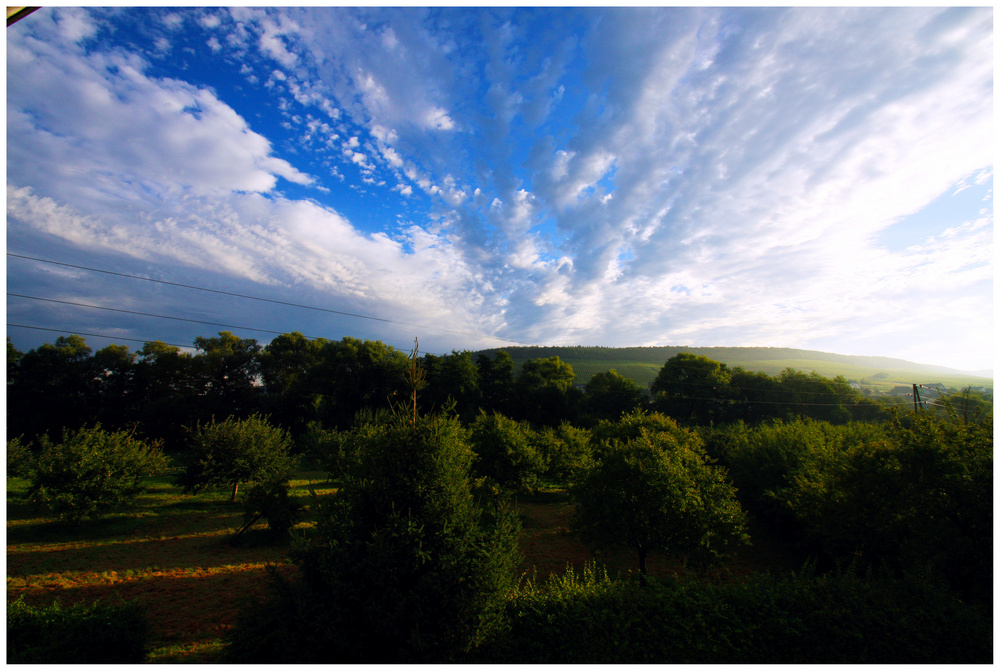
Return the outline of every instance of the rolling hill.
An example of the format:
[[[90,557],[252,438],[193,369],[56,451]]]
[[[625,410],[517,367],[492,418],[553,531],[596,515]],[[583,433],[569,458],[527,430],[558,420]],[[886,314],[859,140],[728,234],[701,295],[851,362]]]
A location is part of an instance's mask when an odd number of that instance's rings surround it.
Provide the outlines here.
[[[573,366],[577,384],[584,384],[595,374],[612,368],[643,386],[648,386],[667,360],[678,353],[687,352],[723,362],[729,366],[776,375],[787,367],[807,373],[814,372],[825,377],[843,376],[877,392],[884,392],[901,385],[941,383],[950,388],[983,387],[993,390],[993,377],[981,375],[986,371],[969,372],[886,357],[844,355],[802,349],[761,347],[698,347],[680,346],[612,348],[608,347],[566,346],[538,347],[508,347],[477,351],[493,358],[501,348],[510,355],[518,368],[525,360],[556,356]]]

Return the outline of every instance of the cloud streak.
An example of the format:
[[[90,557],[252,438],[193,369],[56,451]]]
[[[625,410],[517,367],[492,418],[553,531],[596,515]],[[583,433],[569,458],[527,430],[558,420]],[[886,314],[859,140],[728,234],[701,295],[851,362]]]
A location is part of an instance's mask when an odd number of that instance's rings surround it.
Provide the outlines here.
[[[233,9],[223,10],[50,10],[8,34],[8,239],[42,234],[85,248],[175,267],[206,269],[286,295],[306,290],[352,309],[484,335],[475,341],[436,340],[442,348],[491,346],[488,335],[539,343],[597,344],[789,345],[948,363],[954,339],[925,335],[922,345],[899,350],[907,334],[961,327],[968,368],[992,366],[992,145],[992,13],[985,9],[460,9]],[[985,193],[984,211],[901,250],[882,247],[878,235],[945,193],[967,186]],[[146,48],[125,34],[126,25],[143,32]]]

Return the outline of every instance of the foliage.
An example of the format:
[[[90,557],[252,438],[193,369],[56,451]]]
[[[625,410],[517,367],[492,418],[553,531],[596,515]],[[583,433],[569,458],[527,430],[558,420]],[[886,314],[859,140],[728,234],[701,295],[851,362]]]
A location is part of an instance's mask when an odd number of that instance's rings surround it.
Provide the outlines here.
[[[919,413],[905,423],[899,419],[883,433],[874,429],[847,444],[836,456],[814,455],[809,468],[801,468],[786,487],[774,489],[772,496],[801,524],[808,539],[821,551],[833,558],[852,558],[897,572],[924,566],[970,598],[982,598],[992,583],[992,503],[993,441],[992,418],[976,424]]]
[[[261,371],[260,360],[261,346],[253,339],[242,339],[227,331],[221,331],[216,338],[197,337],[194,342],[199,354],[195,359],[195,371],[203,381],[206,392],[204,400],[213,413],[242,416],[257,410],[259,391],[256,382]]]
[[[30,463],[27,476],[31,482],[27,497],[34,502],[45,505],[61,518],[73,522],[78,522],[85,517],[98,518],[119,507],[131,503],[141,493],[143,480],[166,470],[166,461],[158,445],[144,442],[123,431],[109,432],[96,427],[64,432],[62,443],[54,444],[44,435],[40,441],[40,452]]]
[[[619,419],[622,415],[634,411],[646,404],[646,392],[630,379],[622,376],[614,368],[604,372],[595,374],[587,383],[585,389],[585,400],[586,412],[592,421],[603,419],[613,421]]]
[[[346,337],[339,341],[324,342],[321,352],[321,363],[311,369],[311,374],[306,382],[313,393],[324,396],[326,414],[318,418],[327,426],[334,426],[340,429],[349,428],[357,412],[365,408],[388,408],[404,400],[407,391],[406,378],[409,362],[406,354],[379,341],[362,340]]]
[[[31,464],[33,456],[27,445],[23,443],[20,437],[15,437],[7,440],[6,448],[7,450],[7,477],[27,477],[30,473]]]
[[[672,664],[987,663],[992,660],[991,618],[987,612],[965,604],[933,584],[912,576],[906,579],[862,578],[847,571],[821,577],[807,574],[779,577],[761,573],[742,581],[714,583],[699,581],[659,581],[642,590],[632,582],[610,580],[600,571],[587,566],[579,576],[572,569],[539,585],[531,581],[521,584],[508,603],[508,628],[475,656],[477,662],[549,664]]]
[[[346,457],[344,441],[345,433],[334,429],[325,429],[318,421],[311,421],[307,425],[298,443],[306,459],[327,472],[330,479],[338,478],[343,471]]]
[[[185,493],[198,492],[207,487],[228,487],[232,490],[231,500],[235,501],[240,484],[288,479],[289,472],[294,466],[294,460],[290,454],[291,440],[284,431],[271,425],[258,414],[241,420],[231,417],[221,422],[213,421],[204,425],[198,424],[190,433],[190,462],[178,479],[178,484],[184,487]]]
[[[324,339],[309,340],[298,331],[277,336],[264,348],[260,356],[260,368],[262,380],[267,393],[265,404],[268,411],[279,425],[298,435],[309,421],[314,419],[318,399],[322,398],[313,378],[315,368],[321,365],[328,340]]]
[[[359,456],[337,493],[318,503],[316,532],[293,553],[302,577],[296,582],[277,580],[271,601],[249,609],[229,636],[231,661],[339,663],[451,661],[475,647],[499,626],[505,598],[516,562],[517,520],[499,501],[477,502],[470,488],[469,473],[472,457],[457,420],[443,417],[408,417],[400,413],[385,423],[357,428]]]
[[[426,373],[426,389],[420,397],[421,405],[427,412],[439,412],[453,404],[455,411],[463,421],[472,421],[480,407],[479,370],[472,359],[472,353],[468,351],[459,352],[453,351],[452,354],[441,357],[424,355],[422,366]]]
[[[479,386],[481,397],[481,408],[488,412],[510,413],[512,400],[514,379],[513,374],[513,361],[507,352],[499,350],[493,359],[482,353],[477,356],[476,365],[478,370]]]
[[[252,483],[243,498],[244,514],[244,524],[234,535],[239,536],[261,518],[265,519],[272,534],[277,537],[286,537],[292,528],[301,516],[303,511],[302,505],[290,497],[289,485],[286,479],[271,479]]]
[[[534,359],[524,362],[514,384],[515,401],[512,406],[516,417],[530,421],[533,425],[545,425],[554,426],[565,420],[573,420],[583,396],[582,392],[572,386],[575,376],[572,366],[555,356],[541,359]]]
[[[8,427],[11,435],[23,435],[30,440],[45,434],[57,436],[67,429],[76,429],[85,424],[96,421],[96,410],[98,406],[91,384],[93,378],[90,357],[92,350],[80,335],[59,336],[53,344],[45,344],[20,356],[13,384],[8,389]]]
[[[884,433],[878,425],[847,425],[838,427],[826,422],[808,419],[799,419],[791,421],[771,420],[751,428],[740,422],[710,432],[709,447],[728,467],[744,505],[777,528],[787,528],[796,521],[786,508],[780,504],[775,493],[785,490],[798,478],[807,478],[806,472],[816,473],[824,470],[840,459],[843,454],[863,440],[884,438]]]
[[[473,463],[473,471],[476,476],[490,478],[503,488],[512,491],[529,491],[537,489],[539,475],[543,472],[545,465],[531,438],[532,433],[530,428],[500,414],[481,412],[470,427],[469,441],[475,456]]]
[[[145,660],[147,643],[150,627],[144,607],[136,601],[113,603],[80,603],[64,608],[57,601],[47,607],[30,606],[21,598],[7,604],[7,663],[12,664],[93,664],[140,663]]]
[[[531,440],[545,465],[544,478],[552,483],[567,484],[575,481],[592,463],[590,440],[590,434],[588,430],[575,427],[567,422],[563,422],[557,427],[544,427],[538,432],[531,431]]]
[[[620,417],[617,421],[603,420],[591,429],[591,443],[596,451],[600,451],[602,446],[610,444],[616,441],[623,442],[641,437],[644,433],[665,433],[670,435],[673,440],[682,443],[695,442],[699,440],[690,430],[679,426],[675,420],[660,413],[654,412],[635,411]]]
[[[725,391],[732,377],[726,364],[705,357],[684,352],[671,357],[664,365],[650,386],[657,410],[682,422],[694,424],[705,424],[723,419],[726,412]]]
[[[691,432],[652,431],[642,426],[638,436],[603,443],[595,453],[596,463],[571,490],[577,504],[572,527],[587,544],[599,547],[627,547],[637,551],[640,575],[646,576],[646,556],[650,551],[661,550],[701,562],[719,558],[731,544],[747,542],[745,516],[736,499],[735,491],[721,468],[708,464],[700,439]],[[636,419],[629,416],[623,423]]]

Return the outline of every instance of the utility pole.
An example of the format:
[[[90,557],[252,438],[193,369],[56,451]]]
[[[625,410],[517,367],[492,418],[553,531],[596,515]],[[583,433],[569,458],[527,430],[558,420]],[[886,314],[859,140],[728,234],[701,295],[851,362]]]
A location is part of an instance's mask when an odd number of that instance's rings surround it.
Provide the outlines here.
[[[914,401],[914,412],[916,413],[918,409],[918,405],[920,402],[918,388],[918,386],[915,382],[912,386]]]

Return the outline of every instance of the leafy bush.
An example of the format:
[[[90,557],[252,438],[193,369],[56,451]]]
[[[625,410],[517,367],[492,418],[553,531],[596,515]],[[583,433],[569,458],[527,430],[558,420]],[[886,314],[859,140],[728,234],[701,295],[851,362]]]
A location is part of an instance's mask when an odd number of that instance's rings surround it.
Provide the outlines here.
[[[592,463],[590,440],[590,432],[563,421],[558,427],[543,427],[539,432],[532,431],[530,438],[545,465],[544,476],[549,482],[567,484],[575,481]]]
[[[129,504],[142,492],[142,480],[166,471],[167,463],[157,443],[148,444],[123,431],[107,432],[97,426],[72,432],[65,431],[62,443],[52,444],[46,435],[40,439],[41,451],[30,463],[27,475],[31,482],[27,497],[33,502],[47,506],[62,519],[77,523],[85,517],[97,518],[123,505]]]
[[[529,491],[537,489],[539,478],[545,467],[544,462],[531,439],[533,433],[530,428],[501,414],[480,412],[470,427],[469,442],[475,454],[473,470],[477,476],[491,478],[503,488],[512,491]]]
[[[643,589],[633,582],[611,580],[601,572],[585,566],[582,576],[570,570],[541,584],[523,583],[508,602],[508,627],[475,654],[473,661],[499,663],[565,664],[626,663],[666,664],[893,663],[989,663],[992,659],[991,619],[987,611],[966,605],[946,591],[916,577],[903,580],[863,578],[848,572],[825,576],[799,575],[775,577],[760,573],[743,582],[662,581]]]
[[[808,480],[811,474],[826,472],[840,462],[851,448],[866,441],[882,439],[885,434],[878,424],[854,424],[835,426],[827,422],[808,419],[799,419],[791,421],[773,420],[750,428],[741,422],[710,432],[710,448],[728,467],[741,499],[745,506],[778,529],[788,529],[796,520],[782,501],[782,495],[794,482]]]
[[[862,439],[846,440],[836,458],[801,469],[786,487],[777,489],[771,494],[800,524],[815,547],[832,558],[854,558],[898,573],[922,565],[974,598],[983,598],[992,585],[992,418],[976,424],[921,413],[904,423],[898,420],[883,434],[872,431]]]
[[[47,608],[24,604],[23,597],[7,605],[7,663],[12,664],[95,664],[140,663],[145,660],[147,643],[150,627],[144,607],[137,602],[76,604],[63,609],[57,601]]]
[[[499,500],[486,505],[474,498],[468,477],[473,454],[464,441],[465,432],[455,419],[399,416],[381,425],[364,425],[351,432],[359,452],[337,493],[322,498],[317,506],[315,534],[304,538],[292,552],[301,577],[294,582],[275,577],[273,594],[266,603],[249,606],[228,636],[230,661],[334,663],[411,662],[447,662],[471,650],[498,627],[517,558],[518,519]]]
[[[287,537],[289,532],[301,516],[304,507],[291,497],[287,480],[279,479],[255,482],[250,486],[243,499],[244,513],[244,524],[234,535],[239,536],[257,521],[262,518],[266,519],[270,531],[276,537]]]
[[[284,431],[271,425],[257,414],[242,420],[231,417],[221,422],[213,421],[204,425],[197,425],[190,433],[191,456],[189,465],[177,480],[184,488],[185,493],[197,492],[210,487],[222,487],[231,488],[231,500],[235,501],[240,483],[249,483],[286,480],[295,463],[290,453],[291,441]]]
[[[343,441],[344,433],[334,429],[326,429],[318,421],[310,421],[298,442],[306,458],[320,468],[326,471],[330,479],[338,478],[343,470],[345,457]]]
[[[577,503],[572,526],[587,544],[597,547],[622,547],[634,549],[638,555],[640,574],[645,575],[647,554],[660,549],[685,558],[706,561],[721,557],[730,545],[747,542],[745,515],[723,469],[709,464],[700,440],[696,434],[682,429],[655,431],[639,426],[637,437],[624,439],[614,438],[599,445],[595,452],[595,463],[570,490]],[[642,418],[631,416],[623,419],[618,435],[629,435]],[[608,427],[600,427],[601,434],[614,435]]]
[[[21,437],[16,437],[7,440],[7,477],[28,477],[30,473],[31,464],[33,457],[28,446],[21,442]]]

